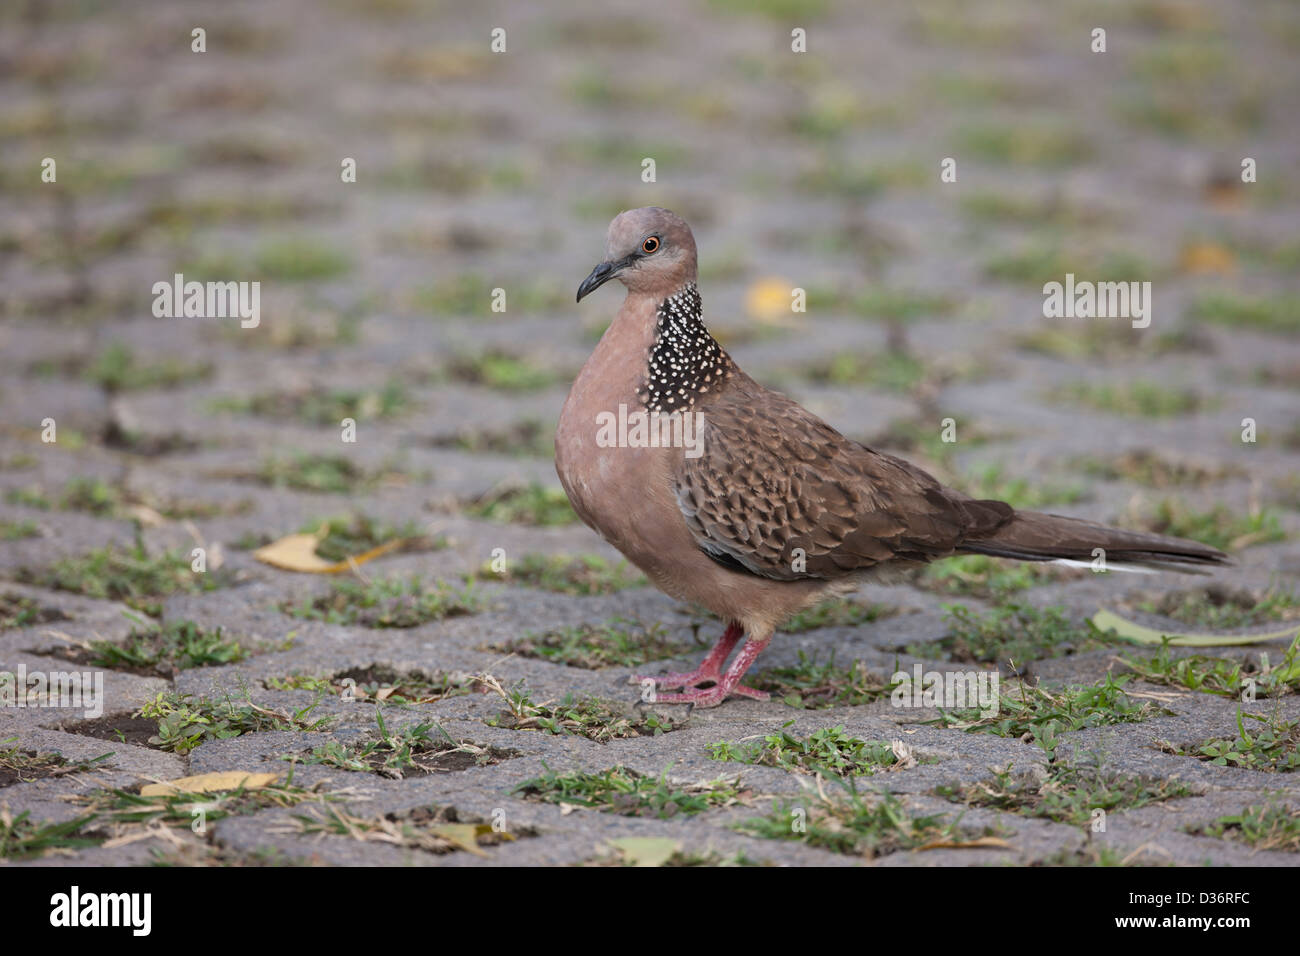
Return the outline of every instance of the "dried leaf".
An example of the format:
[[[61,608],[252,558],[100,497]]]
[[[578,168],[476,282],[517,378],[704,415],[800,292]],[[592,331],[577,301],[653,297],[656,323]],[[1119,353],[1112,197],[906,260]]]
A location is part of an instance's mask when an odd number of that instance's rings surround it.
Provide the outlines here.
[[[179,793],[203,793],[239,789],[261,789],[273,783],[280,775],[279,773],[252,773],[241,771],[224,771],[180,778],[167,782],[150,784],[142,787],[140,792],[142,796],[169,796]]]
[[[900,740],[895,740],[891,742],[891,749],[896,759],[895,763],[891,769],[896,770],[909,769],[917,765],[918,761],[910,747]]]
[[[641,867],[656,867],[664,865],[680,848],[680,841],[669,838],[639,837],[629,837],[607,841],[620,852],[624,860],[634,866]]]
[[[164,516],[154,509],[142,504],[136,504],[127,508],[127,513],[144,527],[160,527],[166,524],[167,520]]]
[[[458,848],[478,856],[487,857],[486,853],[478,846],[477,837],[492,832],[492,826],[486,823],[472,824],[447,823],[435,826],[430,829],[432,833],[448,841]]]
[[[323,529],[316,533],[291,534],[254,551],[253,557],[264,563],[286,570],[308,573],[329,574],[340,573],[404,546],[406,539],[397,539],[387,542],[358,555],[352,556],[341,562],[331,562],[321,558],[314,551],[327,532]]]
[[[1114,630],[1118,636],[1144,644],[1160,644],[1163,638],[1168,637],[1170,645],[1206,647],[1245,645],[1294,638],[1300,634],[1300,629],[1293,625],[1284,630],[1267,633],[1239,634],[1180,633],[1158,630],[1129,621],[1107,609],[1101,609],[1092,619],[1092,624],[1102,631]]]
[[[786,280],[768,277],[757,281],[750,286],[746,294],[746,312],[751,319],[760,323],[772,325],[797,325],[797,315],[792,311],[792,297],[794,284]]]
[[[1192,274],[1212,274],[1227,275],[1236,272],[1236,256],[1230,249],[1220,244],[1212,242],[1198,241],[1184,245],[1180,253],[1179,266],[1181,271]]]
[[[953,848],[957,849],[974,848],[1011,848],[1011,844],[1000,838],[988,836],[970,840],[963,841],[945,840],[934,841],[918,847],[918,851]]]

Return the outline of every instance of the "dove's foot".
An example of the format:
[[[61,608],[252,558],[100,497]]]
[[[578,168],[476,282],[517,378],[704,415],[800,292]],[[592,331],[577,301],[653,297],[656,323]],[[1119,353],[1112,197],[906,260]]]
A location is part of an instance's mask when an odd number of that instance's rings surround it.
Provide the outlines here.
[[[741,696],[761,701],[770,699],[768,693],[742,684],[741,679],[757,657],[770,642],[770,636],[760,640],[751,637],[743,646],[736,658],[724,672],[706,678],[700,682],[712,681],[712,687],[701,688],[687,682],[664,685],[671,687],[692,687],[680,693],[655,694],[649,703],[678,704],[688,704],[706,709],[718,705],[731,696]],[[723,639],[705,661],[705,665],[709,664],[718,650],[727,640],[732,631],[730,627]],[[674,675],[694,677],[700,675],[698,671],[691,675]]]
[[[728,689],[719,683],[707,688],[698,688],[680,693],[656,694],[652,702],[658,704],[691,704],[697,707],[708,708],[717,706],[731,696],[747,697],[755,700],[764,701],[770,699],[770,693],[737,683]]]
[[[722,679],[722,667],[734,647],[742,635],[742,629],[739,623],[732,622],[696,670],[689,672],[670,673],[657,675],[635,675],[630,682],[639,684],[644,681],[652,680],[657,688],[673,689],[691,687],[697,687],[701,684],[710,683],[717,684]]]

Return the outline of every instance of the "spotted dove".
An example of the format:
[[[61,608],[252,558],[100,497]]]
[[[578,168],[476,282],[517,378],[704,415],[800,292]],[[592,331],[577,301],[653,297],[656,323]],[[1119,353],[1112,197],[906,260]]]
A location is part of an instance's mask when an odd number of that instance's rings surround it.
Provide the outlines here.
[[[1224,562],[1223,552],[1192,541],[1107,527],[1074,518],[1018,510],[999,500],[977,500],[945,486],[911,463],[851,441],[791,399],[763,387],[741,370],[703,325],[694,238],[686,222],[664,208],[650,207],[621,212],[609,225],[605,258],[579,286],[578,301],[611,279],[619,279],[628,292],[618,313],[578,375],[563,408],[556,436],[556,471],[578,515],[673,598],[704,607],[728,623],[722,638],[695,671],[653,676],[657,687],[682,693],[658,693],[656,701],[714,707],[732,695],[764,700],[768,695],[740,681],[788,617],[828,597],[853,590],[860,579],[958,554],[977,554],[1032,561],[1091,561],[1102,548],[1108,567],[1130,565],[1179,568]],[[742,635],[746,639],[730,666],[724,666]],[[609,423],[620,416],[630,424],[613,429]]]

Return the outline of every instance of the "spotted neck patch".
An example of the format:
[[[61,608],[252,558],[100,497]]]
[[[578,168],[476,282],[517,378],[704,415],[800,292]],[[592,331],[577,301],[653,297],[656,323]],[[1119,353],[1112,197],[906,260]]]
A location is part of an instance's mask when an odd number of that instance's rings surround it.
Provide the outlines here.
[[[664,300],[657,309],[657,335],[648,357],[647,377],[636,394],[648,410],[666,413],[692,408],[703,395],[716,390],[735,373],[736,365],[703,325],[701,298],[693,283]]]

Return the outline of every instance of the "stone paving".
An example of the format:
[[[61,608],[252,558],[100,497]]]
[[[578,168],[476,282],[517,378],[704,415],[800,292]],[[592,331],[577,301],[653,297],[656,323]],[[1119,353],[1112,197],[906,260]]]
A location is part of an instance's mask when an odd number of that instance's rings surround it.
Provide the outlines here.
[[[0,672],[86,670],[104,675],[104,716],[87,725],[79,708],[0,707],[0,834],[9,865],[208,863],[515,865],[639,862],[924,865],[1012,863],[1295,864],[1299,701],[1285,672],[1253,701],[1137,678],[1122,658],[1154,655],[1089,637],[1083,621],[1104,606],[1168,630],[1215,630],[1160,599],[1213,584],[1244,612],[1225,627],[1269,632],[1294,624],[1300,559],[1300,288],[1297,284],[1299,14],[1281,1],[1236,16],[1208,0],[1058,5],[735,0],[587,5],[342,0],[119,5],[61,0],[7,8],[0,33],[0,296]],[[1231,548],[1237,564],[1210,579],[1072,571],[1032,577],[967,564],[902,585],[861,587],[867,618],[779,634],[758,669],[860,666],[877,683],[824,709],[816,693],[695,711],[641,704],[631,673],[691,667],[722,626],[645,587],[558,499],[549,438],[568,383],[618,303],[613,288],[571,304],[618,209],[651,203],[673,207],[696,227],[706,319],[744,369],[790,393],[849,435],[904,455],[966,488],[1045,510],[1191,534]],[[919,662],[929,670],[977,670],[1060,690],[1127,674],[1123,696],[1050,739],[947,726],[936,708],[895,708],[882,680]],[[423,534],[425,549],[392,551],[343,574],[363,590],[417,581],[421,594],[381,593],[360,610],[332,591],[339,578],[273,568],[252,550],[334,518],[383,526],[375,541]],[[714,758],[783,732],[800,741],[827,729],[897,749],[852,783],[865,802],[852,822],[828,812],[853,800],[840,776]],[[1013,604],[1062,609],[1070,639],[1028,659],[970,661],[936,643],[956,629],[954,602],[985,616]],[[1043,281],[1151,280],[1153,320],[1043,318]],[[153,285],[186,279],[261,282],[260,320],[155,317]],[[581,668],[527,649],[584,624],[608,636],[631,622],[670,644],[668,658]],[[241,645],[242,659],[102,664],[105,647],[187,621]],[[645,812],[626,794],[603,810],[518,787],[527,780],[617,768],[664,781],[668,796]],[[130,820],[121,811],[143,784],[220,771],[280,772],[280,789],[167,800]],[[247,732],[180,748],[141,708],[187,701],[241,706]],[[1278,740],[1253,768],[1196,757],[1208,740],[1237,738],[1240,711]],[[382,743],[425,725],[414,762],[350,770],[322,758]],[[1267,676],[1288,646],[1194,648]],[[606,701],[589,737],[526,707]],[[1278,811],[1278,840],[1251,840],[1236,818],[1253,807]],[[76,819],[89,846],[31,839],[32,826]],[[533,579],[521,572],[552,555],[583,556],[592,566]],[[1113,803],[1059,773],[1082,765],[1119,790]],[[888,793],[908,822],[895,829],[861,821]],[[1074,813],[1015,813],[1016,795],[1033,810],[1078,797]],[[199,825],[193,804],[212,799],[231,812]],[[455,692],[402,692],[423,676]],[[789,311],[791,288],[806,290],[807,313]],[[1107,52],[1089,51],[1095,26],[1107,28]],[[807,53],[790,52],[792,29],[807,30]],[[1256,160],[1257,182],[1240,182],[1243,157]],[[957,182],[940,181],[943,158],[956,159]],[[43,158],[56,159],[57,181],[41,182]],[[193,28],[206,29],[206,53],[191,51]]]

